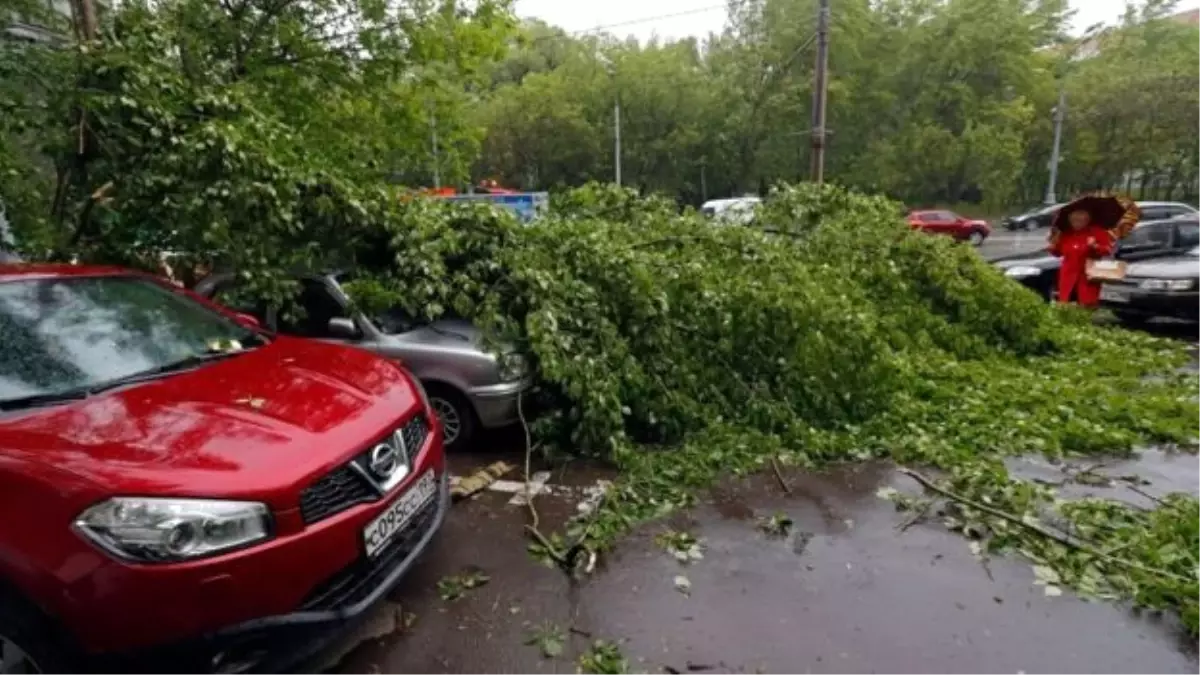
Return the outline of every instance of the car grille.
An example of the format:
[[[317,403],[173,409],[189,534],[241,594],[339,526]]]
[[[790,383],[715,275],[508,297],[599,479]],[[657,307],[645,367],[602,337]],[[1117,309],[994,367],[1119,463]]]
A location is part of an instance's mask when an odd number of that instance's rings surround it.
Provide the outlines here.
[[[414,553],[417,545],[432,526],[436,518],[440,500],[436,494],[427,502],[388,546],[371,559],[364,556],[315,588],[303,601],[301,609],[305,611],[324,611],[344,608],[356,604],[369,596],[387,576]]]
[[[301,516],[305,524],[312,524],[360,504],[372,502],[381,498],[381,494],[362,472],[350,465],[355,462],[364,467],[369,464],[370,448],[343,466],[337,468],[302,491],[300,502]],[[423,416],[419,415],[408,421],[400,430],[409,454],[407,461],[411,464],[428,437],[429,429]]]
[[[307,524],[311,524],[359,504],[370,502],[381,497],[378,493],[359,472],[346,464],[328,474],[302,492],[300,507],[302,519]]]

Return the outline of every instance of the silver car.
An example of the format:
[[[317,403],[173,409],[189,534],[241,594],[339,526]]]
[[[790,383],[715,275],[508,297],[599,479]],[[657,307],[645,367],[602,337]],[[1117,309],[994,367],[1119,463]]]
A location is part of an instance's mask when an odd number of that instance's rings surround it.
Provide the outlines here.
[[[209,275],[195,286],[195,292],[237,311],[254,316],[265,328],[289,335],[339,342],[363,348],[400,361],[423,383],[432,405],[442,420],[447,448],[458,449],[468,445],[478,428],[496,428],[518,421],[518,398],[532,385],[526,361],[517,353],[492,354],[483,348],[481,331],[465,320],[444,319],[429,323],[417,321],[398,308],[373,318],[350,309],[351,303],[339,281],[346,281],[346,272],[300,277],[302,289],[297,300],[304,315],[293,320],[264,305],[247,306],[236,291],[237,279],[233,272]]]

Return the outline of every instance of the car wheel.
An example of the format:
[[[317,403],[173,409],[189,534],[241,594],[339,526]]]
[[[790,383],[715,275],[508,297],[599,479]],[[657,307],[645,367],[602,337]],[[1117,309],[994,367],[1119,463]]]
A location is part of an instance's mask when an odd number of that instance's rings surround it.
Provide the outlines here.
[[[1031,232],[1037,230],[1039,227],[1039,222],[1035,219],[1029,219],[1023,223],[1023,230]]]
[[[974,246],[980,246],[984,241],[986,237],[982,232],[978,231],[972,231],[968,237],[968,241]]]
[[[0,588],[0,675],[79,672],[81,663],[74,648],[61,639],[59,633],[45,615],[19,597]]]
[[[475,434],[477,424],[474,411],[466,397],[453,388],[439,384],[427,384],[426,386],[431,406],[441,422],[445,446],[449,450],[457,450],[467,447]]]

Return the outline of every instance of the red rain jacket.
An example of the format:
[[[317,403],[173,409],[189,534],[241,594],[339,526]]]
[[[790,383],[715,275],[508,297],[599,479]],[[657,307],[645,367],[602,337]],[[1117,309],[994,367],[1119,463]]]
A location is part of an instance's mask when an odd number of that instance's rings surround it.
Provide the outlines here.
[[[1086,265],[1088,260],[1101,258],[1112,254],[1114,241],[1110,231],[1098,225],[1090,225],[1082,230],[1062,232],[1051,244],[1048,250],[1051,254],[1063,258],[1058,278],[1058,301],[1064,303],[1073,301],[1084,306],[1096,306],[1099,301],[1100,284],[1088,280],[1086,274]]]

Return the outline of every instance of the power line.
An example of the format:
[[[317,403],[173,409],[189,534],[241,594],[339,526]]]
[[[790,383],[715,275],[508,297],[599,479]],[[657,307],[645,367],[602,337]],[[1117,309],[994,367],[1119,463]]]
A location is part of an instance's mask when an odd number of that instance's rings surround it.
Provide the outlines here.
[[[672,13],[648,17],[610,24],[602,25],[598,25],[588,29],[573,31],[571,35],[580,35],[602,31],[614,28],[636,25],[708,12],[720,9],[725,9],[729,6],[726,4],[718,4]]]

